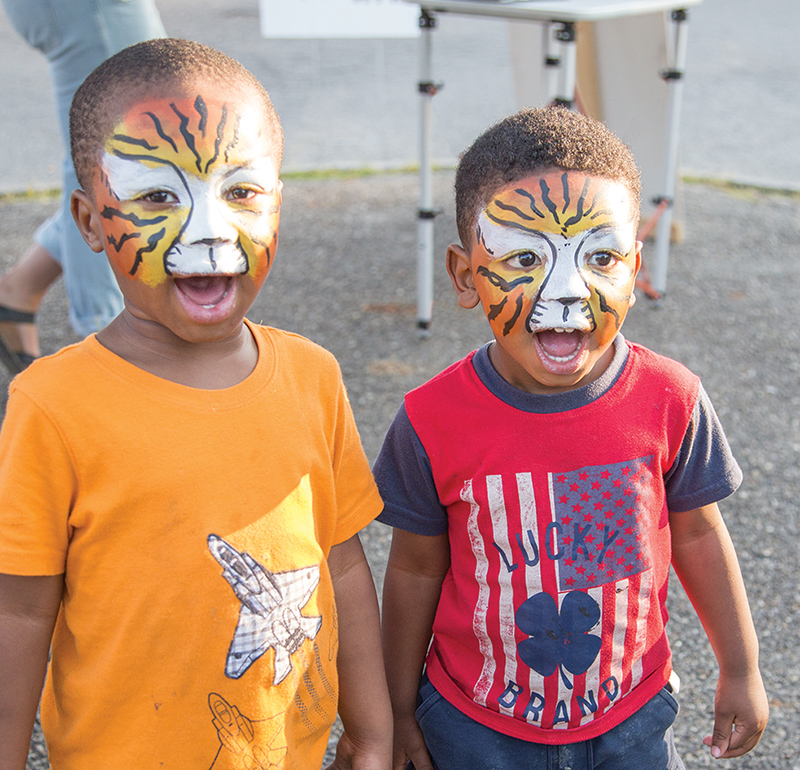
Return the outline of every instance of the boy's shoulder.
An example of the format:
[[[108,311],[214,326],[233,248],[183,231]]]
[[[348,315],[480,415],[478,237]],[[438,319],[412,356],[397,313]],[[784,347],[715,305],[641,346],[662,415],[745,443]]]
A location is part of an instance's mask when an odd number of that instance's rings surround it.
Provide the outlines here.
[[[451,364],[428,380],[406,393],[406,399],[424,395],[429,391],[463,387],[467,380],[474,376],[475,372],[472,361],[478,350],[473,350],[465,356]]]
[[[339,364],[333,353],[317,343],[297,333],[273,327],[248,322],[249,327],[255,335],[260,335],[259,347],[263,346],[275,354],[275,359],[283,369],[295,369],[304,376],[311,376],[313,372],[317,372],[322,378],[332,376],[341,377]]]
[[[625,340],[629,351],[629,357],[626,366],[626,370],[631,373],[644,373],[648,376],[662,381],[667,386],[674,386],[687,387],[693,390],[699,385],[700,378],[686,366],[678,361],[662,354],[656,352],[640,344]]]
[[[248,322],[247,325],[252,331],[280,349],[303,356],[309,356],[336,362],[334,355],[321,345],[298,333],[266,325]]]
[[[172,387],[167,381],[156,378],[122,359],[110,351],[92,335],[83,340],[65,347],[53,354],[36,360],[24,371],[12,380],[9,390],[10,397],[19,392],[41,405],[52,405],[62,409],[91,400],[108,391],[119,393],[126,388],[148,390],[161,386]],[[321,381],[334,382],[341,379],[340,367],[333,354],[318,344],[298,334],[248,322],[249,329],[258,337],[259,348],[274,365],[274,370],[290,376],[294,380],[317,378]]]
[[[79,393],[84,392],[87,379],[90,379],[98,364],[91,352],[92,347],[99,344],[93,336],[61,348],[57,352],[37,359],[13,379],[9,387],[10,395],[20,390],[30,395],[63,395],[73,392]]]
[[[425,414],[446,419],[453,409],[463,411],[466,407],[468,393],[480,402],[484,396],[483,389],[472,362],[478,350],[474,350],[453,363],[425,382],[407,392],[404,398],[404,406],[408,416]]]

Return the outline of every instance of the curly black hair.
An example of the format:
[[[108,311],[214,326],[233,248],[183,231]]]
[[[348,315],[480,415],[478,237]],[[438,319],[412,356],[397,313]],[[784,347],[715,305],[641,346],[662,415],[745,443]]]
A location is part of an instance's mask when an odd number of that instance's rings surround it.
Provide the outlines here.
[[[463,247],[470,249],[474,235],[474,225],[479,212],[499,189],[530,175],[554,169],[583,172],[623,183],[630,191],[634,216],[638,217],[641,198],[641,184],[639,170],[628,147],[603,124],[591,118],[562,107],[547,107],[536,109],[525,109],[498,122],[481,135],[462,155],[456,172],[455,187],[457,228]]]

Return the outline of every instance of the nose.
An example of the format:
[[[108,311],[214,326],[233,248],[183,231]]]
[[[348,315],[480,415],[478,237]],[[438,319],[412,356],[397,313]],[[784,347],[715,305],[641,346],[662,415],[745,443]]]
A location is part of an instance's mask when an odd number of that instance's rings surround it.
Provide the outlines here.
[[[542,289],[540,300],[557,302],[566,307],[590,297],[590,292],[573,259],[565,255],[558,255]]]
[[[182,235],[181,240],[184,244],[215,245],[227,242],[236,242],[237,232],[228,219],[225,205],[210,189],[195,196],[190,214]]]

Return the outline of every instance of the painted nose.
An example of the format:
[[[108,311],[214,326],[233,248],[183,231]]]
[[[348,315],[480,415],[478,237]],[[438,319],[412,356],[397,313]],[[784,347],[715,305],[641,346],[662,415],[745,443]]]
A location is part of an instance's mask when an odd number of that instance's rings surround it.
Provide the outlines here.
[[[195,196],[194,204],[182,236],[181,241],[186,244],[215,245],[227,242],[235,242],[237,237],[236,231],[227,218],[224,204],[212,193]]]
[[[563,256],[556,257],[552,270],[541,293],[541,300],[558,302],[566,307],[590,297],[590,292],[582,276],[571,258]]]

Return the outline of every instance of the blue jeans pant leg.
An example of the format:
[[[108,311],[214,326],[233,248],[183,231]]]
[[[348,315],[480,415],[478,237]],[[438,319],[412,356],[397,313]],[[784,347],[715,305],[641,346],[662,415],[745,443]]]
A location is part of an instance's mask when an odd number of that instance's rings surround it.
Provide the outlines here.
[[[525,741],[502,734],[476,722],[455,708],[440,695],[424,676],[420,689],[420,704],[415,714],[436,770],[568,770],[686,770],[674,746],[672,726],[678,711],[678,703],[666,687],[628,719],[597,738],[581,742],[552,746]]]
[[[420,694],[421,701],[416,716],[432,759],[437,770],[565,770],[591,770],[591,746],[586,742],[560,746],[551,746],[525,741],[500,733],[473,720],[454,707],[439,694],[427,679],[423,678]]]
[[[84,242],[71,216],[69,198],[71,191],[78,186],[70,158],[68,131],[68,115],[74,92],[89,73],[110,55],[133,43],[166,35],[154,0],[2,0],[12,23],[20,34],[47,57],[55,92],[59,124],[64,150],[62,201],[58,212],[34,237],[62,265],[70,309],[70,320],[77,333],[86,335],[103,327],[118,314],[122,307],[122,298],[104,255],[93,253]]]
[[[673,724],[678,712],[678,702],[666,686],[635,713],[615,728],[593,740],[594,770],[685,770],[674,743]]]

